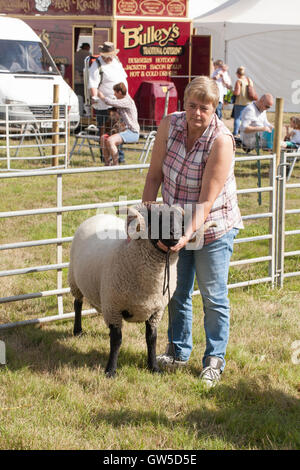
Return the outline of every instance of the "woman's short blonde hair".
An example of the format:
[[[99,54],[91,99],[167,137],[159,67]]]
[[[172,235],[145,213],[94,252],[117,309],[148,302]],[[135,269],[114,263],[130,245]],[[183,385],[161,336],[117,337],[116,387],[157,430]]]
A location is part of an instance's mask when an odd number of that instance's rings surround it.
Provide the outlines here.
[[[243,66],[239,66],[236,72],[236,73],[242,76],[245,75],[245,67]]]
[[[211,103],[215,109],[219,102],[219,90],[216,81],[206,76],[198,76],[189,83],[185,89],[184,96],[184,108],[186,108],[187,101],[190,97],[194,97],[198,100],[204,103]]]

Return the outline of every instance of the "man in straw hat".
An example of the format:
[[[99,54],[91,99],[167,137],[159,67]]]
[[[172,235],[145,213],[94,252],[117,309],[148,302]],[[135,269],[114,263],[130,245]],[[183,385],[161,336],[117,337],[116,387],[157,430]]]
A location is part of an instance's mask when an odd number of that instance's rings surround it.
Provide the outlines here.
[[[94,61],[89,70],[89,87],[92,99],[93,106],[96,112],[97,125],[100,127],[100,134],[102,136],[105,123],[109,117],[109,108],[112,107],[108,105],[103,101],[98,98],[98,88],[107,98],[114,98],[114,92],[113,87],[118,83],[123,82],[128,90],[127,75],[121,63],[117,57],[119,50],[115,48],[114,43],[106,41],[99,48],[100,57]],[[124,162],[124,151],[119,147],[119,162]],[[102,152],[101,152],[101,158],[103,161]]]

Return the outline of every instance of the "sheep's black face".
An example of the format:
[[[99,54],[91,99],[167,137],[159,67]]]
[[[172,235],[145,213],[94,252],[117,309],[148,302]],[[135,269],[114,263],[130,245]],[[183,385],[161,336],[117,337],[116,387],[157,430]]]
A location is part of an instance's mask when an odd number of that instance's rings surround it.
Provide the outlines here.
[[[166,206],[162,206],[162,210],[159,206],[154,206],[154,210],[148,209],[148,232],[150,240],[155,244],[160,240],[165,246],[170,247],[175,246],[183,234],[184,232],[183,226],[184,224],[184,220],[183,213],[176,208]]]

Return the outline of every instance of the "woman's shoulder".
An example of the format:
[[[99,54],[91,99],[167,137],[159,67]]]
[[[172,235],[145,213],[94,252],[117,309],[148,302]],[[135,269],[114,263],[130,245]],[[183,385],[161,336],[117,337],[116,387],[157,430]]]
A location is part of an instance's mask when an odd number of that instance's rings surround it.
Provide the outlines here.
[[[186,115],[185,111],[177,111],[168,115],[167,118],[169,118],[169,122],[174,126],[178,127],[182,127],[186,121]]]
[[[158,132],[161,136],[162,135],[168,136],[170,131],[172,134],[174,130],[179,131],[184,129],[185,117],[185,112],[174,112],[162,118],[159,125]]]
[[[224,140],[226,141],[228,137],[233,138],[232,133],[229,129],[224,123],[224,122],[219,119],[216,119],[216,123],[215,128],[213,134],[214,139],[219,139]]]

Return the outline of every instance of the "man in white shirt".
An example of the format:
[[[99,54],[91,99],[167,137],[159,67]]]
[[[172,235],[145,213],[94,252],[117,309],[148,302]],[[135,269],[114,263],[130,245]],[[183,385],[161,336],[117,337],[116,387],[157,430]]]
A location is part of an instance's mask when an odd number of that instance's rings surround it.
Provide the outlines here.
[[[119,50],[115,48],[113,43],[106,41],[103,45],[99,46],[100,57],[94,61],[89,70],[89,83],[88,87],[92,98],[93,107],[96,112],[97,125],[100,127],[100,135],[103,133],[102,130],[109,115],[108,109],[112,107],[98,98],[98,88],[107,98],[114,98],[113,86],[118,83],[123,82],[128,90],[127,75],[121,63],[117,57]],[[124,152],[120,147],[119,152],[119,162],[124,162]],[[101,160],[103,155],[101,151]]]
[[[241,118],[240,135],[242,143],[245,149],[251,150],[251,149],[255,148],[256,142],[256,133],[267,132],[272,132],[273,126],[268,120],[266,114],[266,110],[272,107],[274,102],[273,96],[270,94],[263,94],[259,100],[255,101],[248,105],[246,107],[242,113]]]
[[[222,60],[218,60],[214,62],[214,67],[215,69],[211,77],[216,81],[219,91],[219,101],[218,105],[216,109],[216,113],[220,120],[222,118],[222,111],[224,99],[224,96],[231,87],[231,81],[230,77],[228,73],[228,68],[226,64],[224,64]]]

